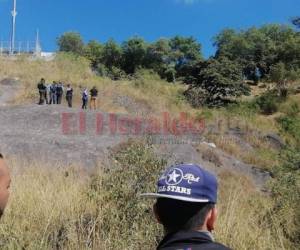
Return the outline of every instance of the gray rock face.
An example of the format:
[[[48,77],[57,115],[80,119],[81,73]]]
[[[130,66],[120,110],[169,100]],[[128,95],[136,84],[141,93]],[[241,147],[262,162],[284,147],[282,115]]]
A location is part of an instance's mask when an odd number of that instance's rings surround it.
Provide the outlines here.
[[[145,134],[142,133],[136,134],[132,132],[132,124],[122,122],[126,117],[113,114],[104,113],[93,111],[84,111],[77,109],[71,109],[67,108],[62,105],[35,105],[9,106],[7,102],[14,96],[14,85],[11,83],[4,85],[3,81],[0,90],[5,90],[5,85],[10,95],[6,96],[0,93],[0,115],[0,152],[9,158],[16,158],[26,163],[28,162],[35,161],[49,165],[57,166],[78,165],[90,169],[98,165],[107,165],[111,162],[110,155],[111,149],[131,138],[146,138]],[[266,181],[270,177],[269,173],[264,172],[255,167],[243,163],[230,156],[219,149],[209,147],[208,144],[203,144],[201,136],[189,135],[184,136],[162,135],[147,138],[154,144],[154,150],[158,156],[166,159],[169,165],[179,163],[196,163],[200,164],[206,168],[217,173],[222,170],[228,170],[246,175],[253,179],[260,188]]]
[[[55,164],[59,163],[68,165],[72,164],[83,165],[87,167],[91,167],[102,161],[106,160],[105,158],[108,154],[107,148],[116,145],[122,141],[122,136],[108,134],[104,133],[99,136],[96,132],[96,125],[92,127],[92,123],[96,123],[97,112],[89,112],[86,118],[86,128],[84,132],[80,125],[80,110],[71,109],[60,106],[47,106],[29,105],[20,107],[10,107],[0,108],[0,149],[3,154],[29,160],[37,159]],[[63,117],[68,115],[68,119]]]
[[[90,169],[98,164],[106,164],[109,160],[109,152],[111,148],[131,138],[138,138],[138,135],[122,135],[121,131],[115,128],[120,125],[113,123],[117,116],[113,119],[108,114],[89,111],[83,113],[79,110],[67,108],[59,105],[46,105],[42,106],[36,105],[26,105],[28,106],[5,107],[0,108],[0,151],[4,154],[12,157],[16,157],[28,161],[37,160],[48,163],[70,165],[74,164],[83,166]],[[196,139],[170,136],[168,138],[164,136],[162,140],[154,140],[155,148],[157,155],[167,159],[168,164],[183,163],[198,163],[211,170],[217,172],[225,169],[244,174],[251,177],[257,185],[261,185],[268,179],[269,174],[263,172],[252,166],[245,164],[226,154],[222,151],[218,149],[214,149],[206,145],[201,145],[201,138]],[[104,123],[99,127],[100,120]]]
[[[250,177],[253,181],[258,187],[262,188],[266,182],[270,178],[270,174],[266,171],[262,170],[257,167],[252,165],[246,164],[238,160],[234,157],[229,155],[221,150],[212,148],[202,143],[194,145],[190,144],[161,145],[156,146],[156,153],[167,160],[169,165],[176,163],[196,163],[216,173],[226,170],[246,176]]]

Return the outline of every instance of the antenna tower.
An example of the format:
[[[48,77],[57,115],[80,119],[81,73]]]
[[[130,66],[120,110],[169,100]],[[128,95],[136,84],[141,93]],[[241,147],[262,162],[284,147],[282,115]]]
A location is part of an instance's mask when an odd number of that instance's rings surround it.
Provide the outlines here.
[[[15,40],[16,24],[16,19],[17,13],[16,9],[17,5],[16,0],[13,0],[13,9],[11,13],[12,15],[12,26],[11,41],[10,50],[10,54],[14,54],[15,48]]]
[[[42,52],[41,47],[39,35],[39,31],[37,28],[36,35],[36,39],[35,48],[35,52],[36,56],[40,56],[41,54],[41,50]]]

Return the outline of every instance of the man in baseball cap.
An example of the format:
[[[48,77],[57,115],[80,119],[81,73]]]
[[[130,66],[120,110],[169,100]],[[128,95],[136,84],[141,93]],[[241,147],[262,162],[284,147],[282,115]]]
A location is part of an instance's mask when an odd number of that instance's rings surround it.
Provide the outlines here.
[[[212,174],[196,164],[183,164],[172,166],[165,171],[158,180],[156,193],[145,193],[140,196],[156,198],[156,202],[153,207],[155,215],[159,223],[163,225],[165,232],[165,236],[156,249],[163,250],[197,250],[201,249],[216,250],[223,250],[230,249],[221,244],[214,242],[211,232],[213,231],[217,216],[217,210],[215,206],[217,199],[217,190],[218,186],[216,177]]]

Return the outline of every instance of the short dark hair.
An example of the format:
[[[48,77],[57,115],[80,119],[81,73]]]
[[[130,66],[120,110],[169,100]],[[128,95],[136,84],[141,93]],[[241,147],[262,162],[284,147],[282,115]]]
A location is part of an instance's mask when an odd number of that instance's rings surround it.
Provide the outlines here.
[[[3,156],[0,152],[0,159],[3,159]]]
[[[204,203],[188,202],[177,200],[165,198],[158,198],[155,205],[155,209],[161,223],[163,224],[164,228],[168,233],[180,230],[194,230],[204,225],[205,219],[208,213],[216,204],[210,203]]]

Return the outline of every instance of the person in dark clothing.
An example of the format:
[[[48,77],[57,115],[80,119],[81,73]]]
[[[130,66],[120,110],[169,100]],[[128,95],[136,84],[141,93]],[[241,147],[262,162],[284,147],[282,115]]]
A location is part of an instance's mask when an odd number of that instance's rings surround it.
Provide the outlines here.
[[[88,97],[88,90],[85,88],[82,93],[82,109],[87,109]]]
[[[63,85],[60,81],[57,85],[56,90],[56,94],[57,98],[56,96],[57,100],[57,104],[61,104],[63,93],[64,92]]]
[[[45,80],[43,77],[38,84],[37,87],[39,91],[39,105],[43,105],[45,101],[46,95],[46,89]]]
[[[159,223],[163,225],[165,233],[164,237],[156,249],[160,250],[177,250],[181,249],[194,250],[229,250],[229,248],[221,244],[214,241],[212,234],[217,216],[217,210],[215,205],[217,201],[217,180],[215,176],[201,167],[195,164],[183,164],[173,166],[167,169],[158,180],[157,189],[157,193],[149,193],[143,194],[140,196],[156,198],[156,202],[153,207],[154,213]]]
[[[52,85],[50,87],[50,97],[49,104],[56,104],[57,102],[56,89],[57,85],[55,81],[53,81]]]
[[[72,108],[72,102],[73,94],[73,90],[70,85],[70,84],[67,85],[66,94],[66,98],[68,105],[68,107]]]
[[[91,98],[90,101],[90,109],[95,109],[96,111],[97,107],[97,101],[98,91],[96,87],[94,86],[90,91]]]

